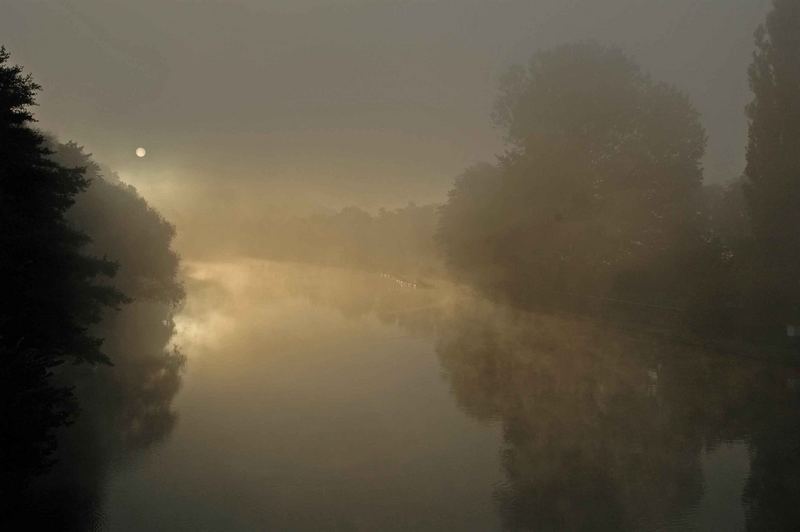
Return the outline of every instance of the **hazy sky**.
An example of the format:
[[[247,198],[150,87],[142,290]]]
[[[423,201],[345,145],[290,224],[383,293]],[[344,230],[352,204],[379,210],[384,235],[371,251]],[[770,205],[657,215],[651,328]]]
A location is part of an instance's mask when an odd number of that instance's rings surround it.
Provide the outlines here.
[[[746,124],[742,110],[749,97],[745,72],[751,56],[753,31],[769,9],[769,0],[141,0],[0,0],[0,40],[45,88],[38,112],[42,126],[67,139],[75,139],[138,186],[170,215],[179,218],[223,199],[253,212],[288,203],[388,205],[442,198],[453,177],[469,164],[491,158],[501,145],[489,118],[498,76],[511,64],[525,61],[535,50],[574,40],[591,39],[622,46],[656,77],[686,89],[703,115],[710,137],[707,175],[711,181],[734,177],[741,173]],[[140,145],[148,149],[148,157],[138,160],[133,151]]]

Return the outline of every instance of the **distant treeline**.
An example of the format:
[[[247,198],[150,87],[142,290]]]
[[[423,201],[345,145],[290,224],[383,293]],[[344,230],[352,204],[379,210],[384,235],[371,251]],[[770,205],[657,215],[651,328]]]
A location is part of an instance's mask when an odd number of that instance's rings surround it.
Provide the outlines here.
[[[170,404],[179,386],[183,356],[168,345],[174,329],[173,316],[184,296],[178,278],[179,258],[171,248],[175,230],[134,191],[108,170],[102,175],[99,167],[76,142],[62,143],[36,130],[31,110],[39,86],[17,66],[9,64],[9,54],[0,47],[0,284],[0,467],[0,529],[47,529],[58,523],[61,530],[85,530],[95,527],[108,466],[131,450],[143,447],[165,436],[176,420]]]
[[[514,67],[502,78],[493,116],[495,125],[505,132],[506,148],[493,163],[480,163],[466,170],[456,181],[444,205],[410,206],[373,215],[353,206],[332,214],[275,220],[259,235],[258,254],[272,258],[385,271],[410,277],[448,275],[476,287],[491,298],[526,308],[541,308],[641,322],[648,326],[749,340],[780,342],[788,326],[800,325],[800,55],[795,36],[800,32],[800,8],[791,0],[776,0],[774,9],[756,35],[756,51],[748,74],[754,96],[746,111],[750,123],[746,168],[726,184],[705,184],[702,164],[707,140],[701,117],[686,94],[668,83],[656,81],[620,49],[591,42],[564,45],[535,54],[526,67]]]
[[[259,237],[259,242],[253,246],[257,255],[279,260],[287,260],[392,273],[399,276],[418,277],[428,277],[443,274],[433,237],[437,226],[438,218],[437,205],[418,206],[410,202],[406,207],[390,210],[380,209],[376,215],[356,207],[348,207],[336,212],[274,220]]]
[[[472,166],[457,180],[442,211],[437,237],[450,272],[493,297],[524,307],[552,307],[577,312],[643,319],[649,322],[728,334],[782,336],[786,325],[800,323],[800,51],[796,42],[800,27],[800,5],[792,0],[776,0],[774,10],[756,36],[756,50],[749,75],[754,97],[747,109],[750,127],[745,174],[724,186],[704,186],[702,162],[707,138],[699,116],[686,95],[670,85],[654,80],[620,50],[593,43],[570,44],[535,54],[526,68],[513,68],[502,81],[493,119],[505,132],[507,147],[494,164]]]

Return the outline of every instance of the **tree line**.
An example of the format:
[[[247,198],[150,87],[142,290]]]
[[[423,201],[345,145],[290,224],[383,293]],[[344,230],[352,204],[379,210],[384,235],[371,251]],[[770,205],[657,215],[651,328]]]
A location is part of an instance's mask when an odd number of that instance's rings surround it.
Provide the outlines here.
[[[776,0],[772,11],[755,35],[755,49],[748,75],[754,98],[745,110],[749,125],[745,169],[722,185],[705,183],[703,163],[708,135],[690,98],[675,86],[656,80],[620,49],[593,42],[567,44],[536,53],[527,65],[511,68],[501,80],[492,121],[505,133],[506,147],[493,162],[474,165],[457,178],[443,205],[410,206],[371,214],[354,206],[335,212],[272,221],[249,251],[263,257],[390,272],[402,276],[427,279],[448,274],[493,298],[523,308],[539,308],[634,322],[651,328],[747,342],[785,344],[788,325],[800,331],[800,208],[800,50],[794,37],[800,29],[800,8],[795,0]]]
[[[749,120],[746,167],[742,176],[723,187],[704,185],[702,164],[707,138],[700,116],[687,95],[668,83],[656,81],[620,49],[591,42],[564,45],[535,54],[527,66],[512,68],[502,79],[493,119],[505,133],[506,149],[492,164],[475,165],[458,178],[441,210],[437,239],[450,272],[493,297],[524,307],[548,307],[586,314],[617,316],[703,332],[780,339],[787,324],[800,324],[800,208],[800,51],[796,36],[800,30],[800,4],[795,0],[775,0],[772,12],[757,33],[749,78],[754,98],[745,111]]]
[[[158,440],[170,431],[176,417],[170,405],[180,383],[183,356],[168,345],[174,330],[173,316],[183,299],[183,289],[178,279],[179,257],[170,247],[176,231],[131,187],[122,183],[112,171],[102,169],[78,143],[60,141],[36,129],[33,109],[40,86],[0,48],[0,297],[0,476],[0,524],[33,527],[60,522],[64,530],[89,528],[101,502],[101,487],[111,460]]]
[[[304,216],[296,216],[273,220],[249,248],[251,253],[259,257],[337,267],[344,267],[376,272],[386,272],[411,278],[429,277],[443,274],[436,247],[432,237],[436,229],[438,218],[437,205],[418,205],[410,203],[403,207],[392,209],[380,209],[374,214],[355,206],[349,206],[333,212],[320,212]]]

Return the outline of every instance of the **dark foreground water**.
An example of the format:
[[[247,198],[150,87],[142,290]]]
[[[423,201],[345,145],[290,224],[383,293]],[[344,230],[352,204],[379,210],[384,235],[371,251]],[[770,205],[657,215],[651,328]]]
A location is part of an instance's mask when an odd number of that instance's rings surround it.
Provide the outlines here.
[[[188,302],[177,318],[176,342],[187,359],[179,392],[152,409],[177,413],[177,423],[163,427],[160,437],[127,453],[99,454],[92,515],[86,522],[109,531],[410,530],[798,530],[800,523],[800,400],[797,370],[781,364],[663,343],[604,325],[568,317],[514,313],[447,286],[418,289],[390,277],[254,261],[230,263],[196,263],[188,265]]]

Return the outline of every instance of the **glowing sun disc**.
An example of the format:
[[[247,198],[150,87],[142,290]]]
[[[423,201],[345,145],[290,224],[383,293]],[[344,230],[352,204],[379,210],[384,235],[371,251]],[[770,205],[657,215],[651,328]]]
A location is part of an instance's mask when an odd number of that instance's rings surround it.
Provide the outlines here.
[[[135,151],[136,156],[140,158],[141,158],[145,157],[147,152],[146,152],[145,148],[141,147],[138,147]]]

